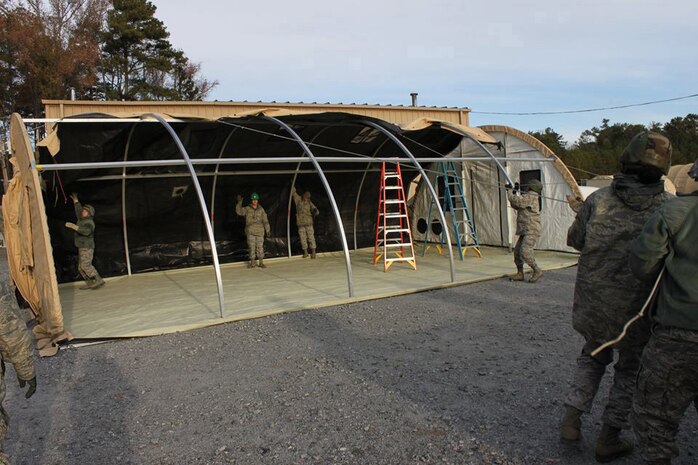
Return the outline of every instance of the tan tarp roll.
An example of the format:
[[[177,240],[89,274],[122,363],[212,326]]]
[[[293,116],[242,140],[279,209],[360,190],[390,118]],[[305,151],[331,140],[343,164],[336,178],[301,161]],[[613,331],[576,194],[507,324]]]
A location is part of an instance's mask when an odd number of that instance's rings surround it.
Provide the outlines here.
[[[402,127],[403,130],[408,131],[417,131],[429,127],[443,123],[456,127],[469,134],[477,140],[484,143],[496,143],[497,141],[489,134],[480,128],[476,128],[430,118],[423,117],[413,121],[410,123]],[[453,132],[448,126],[442,126],[443,130],[448,130]]]
[[[4,233],[7,246],[8,262],[10,273],[24,299],[28,302],[37,318],[38,323],[34,330],[40,355],[53,355],[57,350],[56,342],[72,339],[71,335],[64,330],[62,310],[59,296],[53,255],[38,174],[32,167],[33,152],[24,125],[18,114],[12,114],[10,128],[11,134],[14,174],[2,202]]]

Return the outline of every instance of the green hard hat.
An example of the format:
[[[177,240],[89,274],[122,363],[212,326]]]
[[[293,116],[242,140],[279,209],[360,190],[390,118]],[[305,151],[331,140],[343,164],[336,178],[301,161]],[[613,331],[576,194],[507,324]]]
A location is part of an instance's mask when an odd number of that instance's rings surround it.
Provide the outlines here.
[[[250,197],[251,200],[259,200],[260,198],[259,194],[255,192],[256,193],[252,193]]]
[[[534,179],[528,182],[528,186],[529,190],[536,192],[539,194],[541,194],[543,187],[543,185],[540,180]]]
[[[667,137],[657,133],[644,131],[634,136],[621,155],[620,162],[625,165],[644,165],[653,166],[659,169],[666,175],[671,165],[672,147],[671,143]]]

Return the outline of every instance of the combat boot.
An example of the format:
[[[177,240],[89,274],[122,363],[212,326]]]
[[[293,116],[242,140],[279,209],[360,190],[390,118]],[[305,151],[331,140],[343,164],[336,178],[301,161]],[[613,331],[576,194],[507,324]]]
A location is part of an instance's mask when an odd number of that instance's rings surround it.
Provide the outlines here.
[[[315,259],[316,257],[316,249],[311,249],[311,259]]]
[[[524,280],[524,276],[523,267],[517,267],[517,273],[513,276],[510,277],[510,280],[513,281],[522,281]]]
[[[307,249],[303,249],[303,254],[302,258],[307,258],[309,256],[308,253]]]
[[[94,290],[104,286],[105,282],[98,273],[96,276],[92,278],[92,285],[90,289]]]
[[[79,289],[82,290],[87,290],[92,289],[92,288],[94,284],[94,279],[86,276],[84,277],[85,283],[85,285],[80,287]]]
[[[537,266],[533,268],[533,272],[529,280],[527,281],[530,283],[534,283],[538,281],[543,274],[543,271]]]
[[[247,264],[248,265],[246,265],[248,269],[254,268],[256,266],[254,260],[250,260]]]
[[[597,461],[603,463],[610,462],[631,453],[633,449],[633,445],[628,441],[620,437],[621,429],[605,424],[604,424],[596,444],[595,457]]]
[[[267,266],[263,263],[263,259],[259,259],[258,266],[261,268],[267,268]]]
[[[560,430],[560,438],[564,441],[578,441],[581,436],[581,417],[584,412],[574,407],[567,405],[564,416],[561,423]]]

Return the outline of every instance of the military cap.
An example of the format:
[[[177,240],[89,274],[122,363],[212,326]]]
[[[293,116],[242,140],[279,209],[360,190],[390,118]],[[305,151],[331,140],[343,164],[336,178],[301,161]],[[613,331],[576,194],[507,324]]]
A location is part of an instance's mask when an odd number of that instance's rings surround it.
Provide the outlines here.
[[[625,165],[644,165],[653,166],[659,169],[666,175],[671,165],[672,146],[668,138],[658,133],[644,131],[633,137],[633,138],[624,150],[620,159],[621,163]]]

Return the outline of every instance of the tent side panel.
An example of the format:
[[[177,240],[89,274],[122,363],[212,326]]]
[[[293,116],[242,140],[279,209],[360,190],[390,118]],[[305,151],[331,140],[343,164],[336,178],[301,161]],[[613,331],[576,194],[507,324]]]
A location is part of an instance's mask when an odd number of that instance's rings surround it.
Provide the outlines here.
[[[11,241],[7,243],[11,274],[18,285],[20,291],[38,316],[39,324],[34,328],[39,349],[53,342],[70,338],[69,334],[64,331],[62,310],[58,291],[53,254],[45,211],[45,207],[37,171],[32,168],[33,153],[23,121],[19,115],[13,114],[11,118],[11,141],[15,162],[18,168],[15,175],[16,187],[22,186],[25,193],[20,200],[26,202],[24,209],[19,212],[20,216],[28,214],[29,218],[16,224],[6,225],[15,230],[14,238],[20,242]],[[22,259],[19,263],[11,257]],[[29,244],[21,244],[25,240]]]

